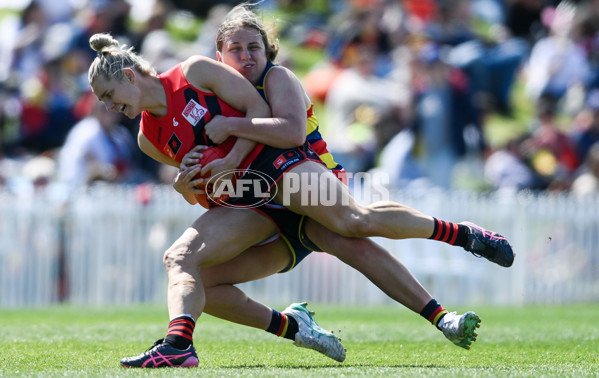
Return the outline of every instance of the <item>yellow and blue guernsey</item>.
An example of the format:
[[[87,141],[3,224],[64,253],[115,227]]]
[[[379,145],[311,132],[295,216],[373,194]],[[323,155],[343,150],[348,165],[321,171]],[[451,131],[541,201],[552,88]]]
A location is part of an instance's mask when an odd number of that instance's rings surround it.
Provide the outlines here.
[[[313,104],[310,104],[310,106],[307,110],[307,134],[306,141],[309,142],[313,150],[318,154],[320,158],[335,175],[344,182],[346,177],[344,168],[334,160],[332,154],[328,151],[327,146],[319,131],[319,123],[317,118],[313,111]],[[257,90],[267,103],[269,102],[265,92],[265,83],[266,77],[271,69],[278,66],[269,61],[256,86]]]

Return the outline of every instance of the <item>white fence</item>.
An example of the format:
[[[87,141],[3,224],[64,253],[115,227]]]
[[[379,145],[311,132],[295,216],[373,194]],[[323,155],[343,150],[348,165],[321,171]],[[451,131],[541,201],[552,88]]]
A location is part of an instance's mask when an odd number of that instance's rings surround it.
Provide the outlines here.
[[[26,200],[0,192],[0,307],[34,306],[64,301],[79,304],[121,304],[139,302],[166,302],[166,276],[162,264],[162,253],[204,209],[190,206],[169,187],[152,187],[150,202],[143,204],[139,189],[120,187],[98,187],[73,196],[68,205],[57,203],[45,196],[35,196]],[[599,300],[599,197],[589,197],[582,199],[570,196],[530,195],[501,196],[431,191],[426,193],[395,193],[394,199],[436,217],[454,221],[470,220],[502,233],[511,241],[517,254],[515,265],[507,269],[477,258],[459,248],[428,240],[376,240],[402,260],[434,297],[447,304],[499,304],[587,302]],[[357,272],[327,254],[314,252],[292,272],[241,285],[249,295],[266,303],[277,304],[301,300],[354,304],[374,304],[390,302],[389,298]]]

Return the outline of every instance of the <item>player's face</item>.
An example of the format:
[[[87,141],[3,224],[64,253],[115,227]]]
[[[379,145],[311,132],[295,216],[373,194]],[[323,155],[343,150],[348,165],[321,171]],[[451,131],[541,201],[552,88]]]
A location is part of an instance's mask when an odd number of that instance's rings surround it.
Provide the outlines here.
[[[92,89],[97,98],[105,105],[107,110],[112,111],[119,112],[132,119],[136,117],[141,111],[138,106],[133,103],[132,99],[138,98],[136,88],[131,81],[128,73],[122,80],[107,80],[101,76],[96,79],[92,85]]]
[[[234,68],[255,85],[259,79],[267,64],[266,52],[264,43],[260,34],[257,30],[249,28],[243,28],[229,34],[223,44],[222,52],[217,55],[220,61]]]

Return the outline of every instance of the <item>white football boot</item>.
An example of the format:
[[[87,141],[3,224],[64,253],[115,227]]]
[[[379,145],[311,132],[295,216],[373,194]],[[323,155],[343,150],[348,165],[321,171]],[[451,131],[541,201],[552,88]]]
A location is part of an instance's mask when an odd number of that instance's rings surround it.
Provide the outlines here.
[[[293,318],[297,321],[299,329],[295,336],[294,345],[301,347],[315,350],[339,362],[345,361],[346,351],[341,342],[341,340],[332,333],[321,328],[316,322],[313,317],[314,313],[306,309],[307,302],[295,303],[288,306],[282,313]]]
[[[473,312],[467,312],[463,315],[459,315],[455,312],[451,312],[446,314],[441,320],[438,326],[446,337],[448,339],[458,346],[466,349],[470,349],[472,343],[476,341],[477,335],[476,328],[480,327],[481,320],[477,314]]]

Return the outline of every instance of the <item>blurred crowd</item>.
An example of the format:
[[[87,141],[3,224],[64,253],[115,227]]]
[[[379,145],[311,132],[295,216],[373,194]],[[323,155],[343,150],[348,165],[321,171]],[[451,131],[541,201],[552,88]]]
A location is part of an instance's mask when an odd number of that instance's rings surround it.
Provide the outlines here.
[[[395,188],[429,187],[516,191],[526,189],[599,193],[599,1],[502,0],[263,0],[256,9],[270,15],[283,44],[278,62],[294,70],[288,43],[322,52],[324,57],[303,76],[304,85],[317,106],[322,131],[335,158],[351,172],[385,171]],[[160,73],[194,53],[215,58],[214,33],[226,12],[240,1],[130,0],[30,0],[20,8],[0,11],[0,189],[27,194],[57,183],[63,193],[99,182],[131,184],[170,183],[175,171],[152,161],[140,152],[136,144],[138,122],[107,111],[90,91],[86,72],[95,54],[87,45],[91,34],[107,31],[143,55]],[[491,118],[505,120],[507,130],[488,130]],[[513,101],[519,90],[520,96],[530,107]],[[489,140],[493,132],[506,137]],[[535,109],[524,116],[521,109]]]

